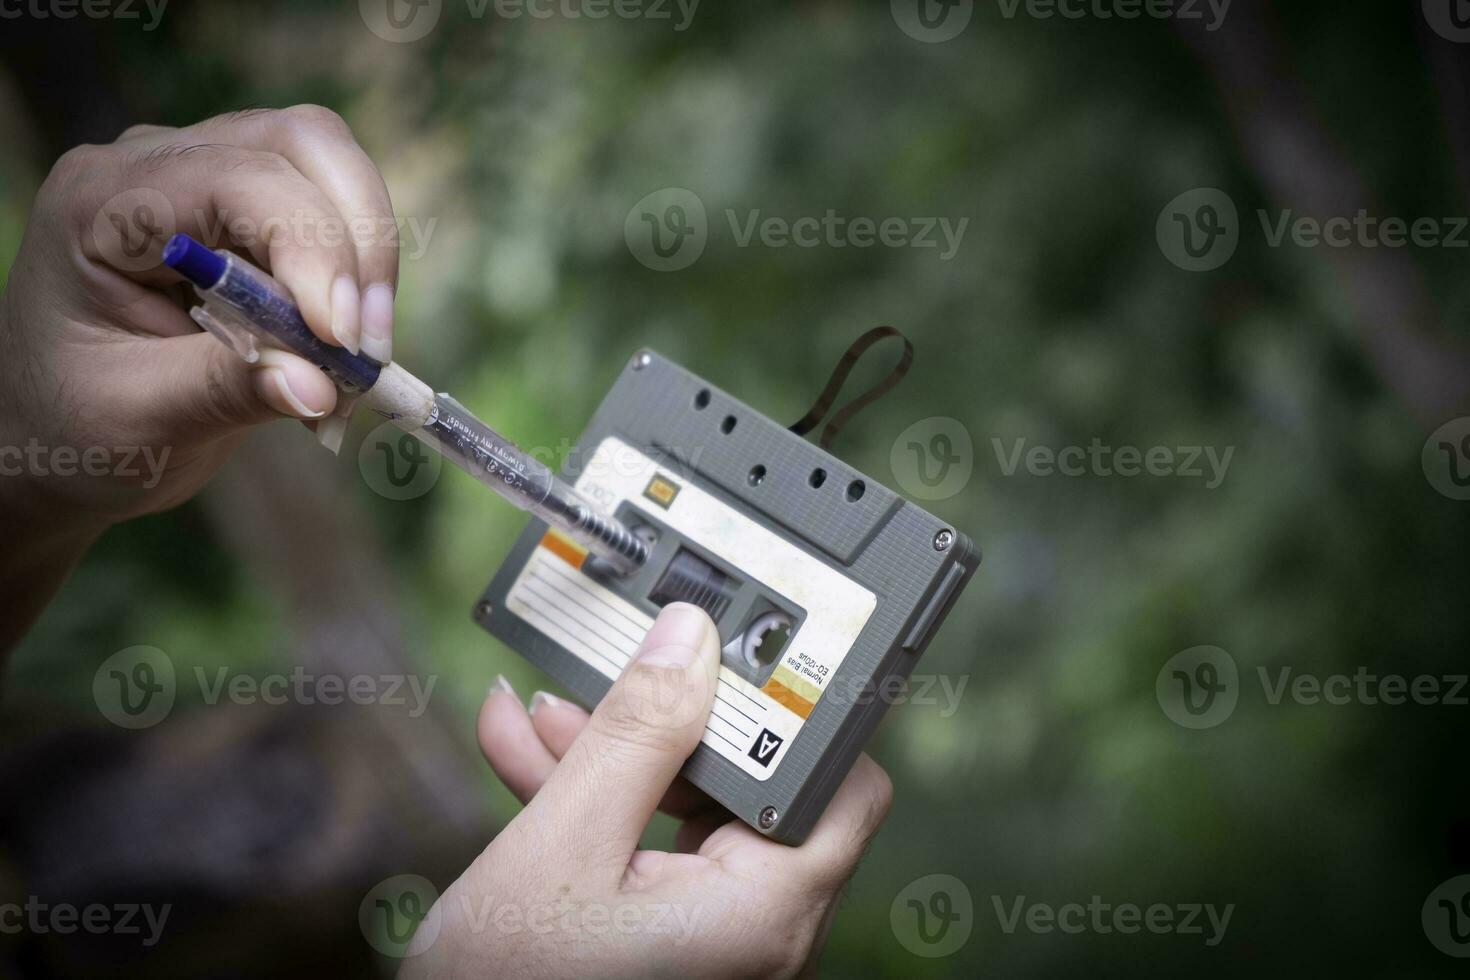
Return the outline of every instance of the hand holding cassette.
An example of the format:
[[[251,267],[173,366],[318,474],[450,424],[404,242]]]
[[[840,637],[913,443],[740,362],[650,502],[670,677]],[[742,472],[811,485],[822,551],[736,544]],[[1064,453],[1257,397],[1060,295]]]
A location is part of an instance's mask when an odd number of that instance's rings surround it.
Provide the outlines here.
[[[785,847],[737,821],[675,777],[706,729],[722,657],[714,624],[700,608],[675,602],[663,610],[630,661],[591,715],[559,699],[535,698],[530,713],[502,680],[488,695],[478,723],[480,744],[495,771],[527,806],[448,890],[420,924],[401,977],[598,974],[603,976],[791,976],[805,971],[820,951],[838,896],[889,807],[892,786],[880,767],[865,755],[859,758],[802,846]],[[657,807],[684,818],[676,854],[640,849],[638,841]]]

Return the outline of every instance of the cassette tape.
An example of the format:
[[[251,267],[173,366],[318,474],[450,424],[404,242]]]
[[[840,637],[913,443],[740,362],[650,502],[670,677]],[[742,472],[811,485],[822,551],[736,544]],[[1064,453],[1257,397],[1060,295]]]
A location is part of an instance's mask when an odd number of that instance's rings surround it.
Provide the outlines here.
[[[722,656],[716,701],[701,742],[681,774],[755,829],[781,842],[799,844],[811,829],[978,565],[980,554],[966,535],[708,382],[650,351],[639,351],[621,373],[584,432],[563,473],[586,497],[623,521],[650,545],[650,560],[625,578],[608,574],[579,547],[538,520],[531,519],[474,609],[480,625],[554,678],[589,708],[597,703],[629,660],[663,604],[680,600],[704,607],[718,627]]]

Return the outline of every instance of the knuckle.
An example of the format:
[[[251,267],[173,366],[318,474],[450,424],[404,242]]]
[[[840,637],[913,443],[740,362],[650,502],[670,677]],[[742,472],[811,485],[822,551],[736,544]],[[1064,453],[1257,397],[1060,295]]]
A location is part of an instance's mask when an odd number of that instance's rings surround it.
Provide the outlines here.
[[[306,103],[290,107],[281,111],[285,128],[294,135],[305,136],[351,136],[350,127],[338,112],[322,105]]]
[[[49,174],[45,183],[52,190],[68,187],[78,181],[87,179],[95,170],[101,161],[102,147],[90,144],[79,144],[68,149],[58,157]]]
[[[239,150],[234,153],[235,159],[232,169],[255,174],[277,175],[284,174],[293,169],[289,161],[284,155],[273,151],[259,150]]]
[[[117,142],[126,141],[147,135],[163,128],[152,124],[133,124],[122,131],[116,139]]]
[[[79,144],[70,148],[59,156],[52,170],[61,170],[84,169],[94,164],[102,148],[92,144]]]
[[[116,188],[104,190],[109,184],[107,177],[108,156],[103,147],[90,144],[80,144],[69,149],[58,157],[37,192],[36,204],[37,210],[61,216],[80,233],[95,218],[92,209],[102,203]]]
[[[210,161],[211,168],[216,169],[225,177],[254,177],[258,176],[271,177],[287,176],[294,168],[283,155],[272,151],[248,149],[237,147],[229,147],[216,152],[216,157]]]

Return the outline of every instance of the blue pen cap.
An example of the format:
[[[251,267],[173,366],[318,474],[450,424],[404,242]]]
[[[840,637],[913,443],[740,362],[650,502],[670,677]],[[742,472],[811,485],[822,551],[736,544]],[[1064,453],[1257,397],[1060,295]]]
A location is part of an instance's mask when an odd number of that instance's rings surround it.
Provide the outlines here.
[[[162,257],[164,264],[180,273],[202,290],[215,286],[226,271],[226,259],[186,234],[179,233],[172,236],[163,248]]]

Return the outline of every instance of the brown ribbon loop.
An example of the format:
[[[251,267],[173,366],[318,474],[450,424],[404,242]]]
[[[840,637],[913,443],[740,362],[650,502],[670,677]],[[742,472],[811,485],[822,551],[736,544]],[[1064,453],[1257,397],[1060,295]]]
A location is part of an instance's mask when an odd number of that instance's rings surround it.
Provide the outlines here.
[[[821,433],[819,444],[824,450],[829,448],[836,435],[851,417],[896,386],[910,368],[913,358],[913,345],[896,327],[884,325],[869,330],[853,342],[836,365],[826,385],[809,411],[789,429],[802,437],[817,427],[830,409],[851,371],[863,354],[876,343],[889,337],[897,337],[903,343],[903,354],[893,369],[877,384],[845,404],[833,415]]]

